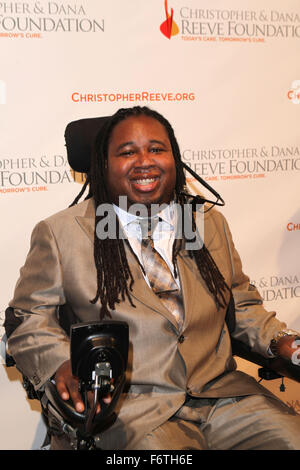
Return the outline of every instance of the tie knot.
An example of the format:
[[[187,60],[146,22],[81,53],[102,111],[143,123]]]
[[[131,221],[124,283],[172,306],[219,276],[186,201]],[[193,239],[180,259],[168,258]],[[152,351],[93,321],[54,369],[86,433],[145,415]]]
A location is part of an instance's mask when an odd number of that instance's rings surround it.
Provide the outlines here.
[[[158,217],[153,217],[155,218],[149,218],[140,220],[141,231],[142,233],[142,238],[145,239],[149,238],[152,239],[156,226],[158,222]]]

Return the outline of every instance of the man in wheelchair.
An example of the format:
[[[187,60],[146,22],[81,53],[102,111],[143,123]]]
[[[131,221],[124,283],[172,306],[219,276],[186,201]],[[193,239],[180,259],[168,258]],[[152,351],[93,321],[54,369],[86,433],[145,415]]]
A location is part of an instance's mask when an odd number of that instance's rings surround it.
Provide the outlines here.
[[[86,184],[72,206],[40,222],[32,232],[31,247],[19,278],[9,312],[18,326],[8,333],[8,351],[24,376],[47,403],[61,426],[51,437],[51,449],[71,449],[83,447],[105,449],[296,449],[300,450],[300,417],[249,375],[237,370],[232,348],[232,340],[255,355],[264,357],[267,362],[282,358],[294,378],[298,373],[298,333],[290,330],[270,312],[265,311],[260,295],[244,273],[225,218],[203,198],[190,195],[185,186],[184,166],[172,127],[162,115],[147,108],[134,107],[117,111],[112,117],[78,121],[67,127],[66,138],[70,166],[87,174]],[[121,362],[109,360],[107,337],[98,349],[94,349],[94,339],[107,322],[125,327],[118,341],[112,339],[109,343]],[[74,345],[72,337],[81,325],[88,328],[92,325],[100,331],[87,337],[94,354],[89,367],[84,360],[89,354],[81,349],[84,335]],[[85,201],[77,203],[87,186],[89,190]],[[71,438],[76,428],[76,446]],[[79,368],[75,365],[81,361],[85,364]],[[68,424],[71,416],[76,425]],[[72,311],[71,320],[65,309]]]

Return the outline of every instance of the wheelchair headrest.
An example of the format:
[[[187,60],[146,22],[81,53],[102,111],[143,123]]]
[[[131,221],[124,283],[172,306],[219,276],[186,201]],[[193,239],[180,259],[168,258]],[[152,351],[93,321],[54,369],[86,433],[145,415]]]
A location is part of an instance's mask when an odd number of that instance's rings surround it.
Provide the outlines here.
[[[109,117],[98,117],[94,118],[90,118],[73,121],[68,124],[65,130],[65,139],[67,151],[67,155],[69,164],[74,171],[82,173],[88,173],[90,168],[91,153],[93,144],[98,133],[103,127],[106,122],[108,121]]]

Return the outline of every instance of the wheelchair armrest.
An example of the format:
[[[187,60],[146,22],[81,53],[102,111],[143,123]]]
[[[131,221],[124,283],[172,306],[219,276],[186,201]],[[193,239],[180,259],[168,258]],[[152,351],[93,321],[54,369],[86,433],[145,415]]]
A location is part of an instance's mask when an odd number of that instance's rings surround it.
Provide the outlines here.
[[[295,381],[300,382],[300,366],[295,365],[291,362],[282,358],[267,358],[259,354],[252,351],[250,347],[238,340],[231,338],[232,346],[232,354],[248,361],[256,364],[277,374],[279,378],[284,377],[291,379]]]

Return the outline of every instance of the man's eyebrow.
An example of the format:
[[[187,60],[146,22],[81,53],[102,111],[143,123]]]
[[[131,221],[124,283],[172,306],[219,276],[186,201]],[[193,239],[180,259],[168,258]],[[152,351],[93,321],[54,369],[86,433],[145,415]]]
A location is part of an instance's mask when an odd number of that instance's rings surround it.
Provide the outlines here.
[[[160,141],[161,140],[152,139],[151,138],[150,143],[157,143],[161,145],[166,146],[166,142]]]
[[[116,150],[117,151],[121,150],[122,148],[128,145],[131,145],[135,142],[131,141],[126,141],[128,142],[125,142],[119,145]]]
[[[121,150],[123,148],[128,145],[133,145],[134,143],[134,141],[128,141],[119,145],[116,150],[117,152]],[[164,142],[160,140],[154,139],[152,139],[148,142],[152,143],[156,143],[165,146],[167,145],[166,142]]]

